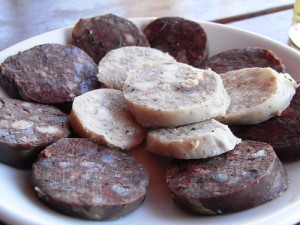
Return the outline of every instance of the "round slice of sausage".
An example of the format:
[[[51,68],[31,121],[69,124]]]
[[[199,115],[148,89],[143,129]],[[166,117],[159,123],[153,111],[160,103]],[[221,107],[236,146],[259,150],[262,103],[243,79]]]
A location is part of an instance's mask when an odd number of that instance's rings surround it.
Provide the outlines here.
[[[245,68],[260,67],[270,67],[280,73],[285,72],[285,67],[282,62],[281,59],[276,56],[274,52],[270,50],[257,47],[250,47],[246,48],[236,49],[231,49],[217,54],[209,58],[205,63],[205,68],[210,68],[214,71],[218,73],[226,73],[226,72]]]
[[[156,49],[148,47],[134,46],[129,46],[116,49],[109,52],[103,57],[99,63],[97,76],[100,82],[106,87],[115,89],[122,90],[125,82],[130,71],[136,68],[141,65],[146,64],[156,63],[163,62],[176,62],[176,60],[171,56]]]
[[[201,122],[182,126],[156,129],[149,131],[147,135],[146,150],[150,151],[154,153],[171,157],[181,159],[190,159],[205,158],[215,156],[231,150],[241,141],[239,138],[235,137],[227,126],[213,119],[212,119]]]
[[[202,62],[207,59],[208,53],[208,44],[207,35],[205,31],[199,23],[189,20],[183,18],[175,17],[163,17],[155,20],[148,24],[144,31],[145,34],[149,42],[151,47],[159,49],[164,52],[167,52],[175,58],[179,62],[186,63],[199,68]]]
[[[123,91],[127,106],[138,122],[145,126],[176,126],[203,121],[217,116],[224,115],[230,104],[230,98],[225,89],[219,75],[210,70],[202,70],[183,63],[158,63],[156,64],[145,64],[130,72],[125,83]]]
[[[1,65],[0,70],[0,82],[3,88],[13,97],[20,98],[25,100],[48,104],[59,104],[68,102],[72,102],[75,97],[91,90],[98,88],[100,85],[96,76],[98,69],[97,65],[94,62],[84,51],[74,46],[67,46],[59,44],[43,44],[19,53],[6,59]]]
[[[5,98],[0,98],[0,162],[19,168],[25,169],[29,169],[40,151],[50,144],[61,138],[70,136],[69,122],[68,115],[63,113],[55,107],[34,103],[25,102],[20,100]]]
[[[299,85],[296,82],[288,73],[279,73],[270,68],[256,68],[246,68],[225,73],[221,75],[224,85],[231,98],[231,103],[227,111],[226,115],[216,118],[220,121],[226,124],[236,125],[255,124],[265,121],[275,116],[280,116],[283,111],[288,107]]]
[[[300,115],[299,111],[297,111],[289,107],[289,108],[284,111],[281,116],[272,118],[262,123],[253,125],[234,125],[230,126],[230,128],[234,134],[243,139],[247,139],[256,141],[260,141],[268,143],[273,147],[276,153],[281,160],[292,161],[300,159]]]
[[[110,89],[99,89],[84,94],[75,98],[70,116],[70,122],[74,130],[79,136],[94,139],[103,144],[113,147],[117,147],[123,149],[130,149],[139,145],[146,135],[146,131],[133,117],[127,107],[125,101],[122,91]]]
[[[299,105],[300,99],[300,89],[298,88],[295,95],[294,95],[290,105],[281,115],[282,116],[272,118],[262,123],[255,125],[240,125],[230,126],[230,128],[234,134],[241,138],[246,139],[265,142],[270,144],[274,149],[277,155],[281,160],[285,160],[292,161],[300,159],[300,109]]]
[[[40,199],[46,204],[59,212],[72,216],[86,219],[99,220],[115,219],[125,215],[133,211],[140,206],[146,195],[146,191],[148,183],[148,175],[143,165],[133,158],[117,150],[99,145],[87,139],[73,138],[64,138],[51,145],[41,152],[32,169],[32,181],[35,192]]]
[[[87,52],[94,60],[98,64],[101,59],[103,58],[106,53],[113,49],[125,46],[149,46],[147,39],[142,31],[138,29],[136,25],[130,21],[124,18],[111,14],[105,14],[107,15],[98,16],[84,19],[80,19],[75,25],[72,31],[72,36],[74,45],[78,46]]]
[[[205,159],[191,160],[174,160],[167,169],[166,175],[168,186],[175,201],[185,209],[198,214],[203,214],[212,215],[230,213],[246,210],[265,203],[274,199],[281,195],[288,187],[288,179],[287,174],[283,166],[277,157],[272,147],[266,143],[251,141],[243,141],[235,147],[235,149],[221,155]]]

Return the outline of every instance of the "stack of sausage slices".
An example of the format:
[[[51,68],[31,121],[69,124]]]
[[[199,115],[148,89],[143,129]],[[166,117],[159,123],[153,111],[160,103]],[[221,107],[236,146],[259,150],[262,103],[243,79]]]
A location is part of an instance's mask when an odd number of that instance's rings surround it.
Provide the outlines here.
[[[282,194],[287,189],[288,183],[286,172],[271,146],[266,143],[246,140],[242,140],[234,135],[227,125],[239,125],[258,124],[280,115],[289,106],[298,84],[288,74],[284,73],[284,66],[272,51],[259,48],[233,49],[207,59],[207,38],[204,29],[197,23],[180,18],[171,17],[154,20],[145,28],[144,32],[152,48],[145,46],[126,46],[109,51],[99,62],[98,72],[97,76],[104,88],[92,91],[75,98],[71,113],[71,124],[77,134],[84,137],[95,139],[106,145],[123,149],[129,149],[137,146],[146,136],[145,149],[157,154],[174,158],[167,168],[166,175],[167,182],[175,201],[188,210],[201,214],[217,214],[235,212],[251,208],[271,200]]]
[[[41,151],[32,168],[32,180],[35,192],[45,203],[60,212],[81,218],[101,220],[118,218],[135,210],[144,200],[149,179],[144,166],[126,153],[145,141],[145,149],[156,154],[173,158],[166,170],[166,180],[174,200],[185,209],[196,213],[209,215],[235,212],[248,209],[272,200],[282,194],[288,187],[288,177],[270,142],[246,136],[247,130],[278,118],[290,120],[290,116],[282,117],[289,107],[298,85],[290,75],[284,72],[284,66],[272,51],[254,47],[243,49],[233,49],[208,58],[208,40],[204,29],[196,22],[176,17],[160,18],[153,21],[141,32],[131,21],[109,14],[78,21],[72,32],[74,46],[63,46],[55,44],[41,45],[9,58],[1,66],[1,85],[9,93],[18,93],[14,97],[39,103],[28,103],[18,100],[11,107],[8,99],[1,99],[0,110],[6,110],[5,118],[1,120],[1,132],[10,137],[5,146],[15,147],[10,144],[12,131],[23,132],[22,139],[34,146],[25,135],[33,133],[35,139],[54,133],[56,137],[39,144]],[[66,111],[62,116],[50,106],[49,111],[56,116],[59,125],[39,124],[32,118],[48,119],[37,112],[45,110],[41,103],[57,106]],[[20,108],[18,115],[11,116],[10,107]],[[69,122],[77,137],[70,138]],[[36,150],[31,156],[31,160],[40,151]],[[69,121],[65,118],[70,110]],[[3,125],[7,129],[2,132]]]

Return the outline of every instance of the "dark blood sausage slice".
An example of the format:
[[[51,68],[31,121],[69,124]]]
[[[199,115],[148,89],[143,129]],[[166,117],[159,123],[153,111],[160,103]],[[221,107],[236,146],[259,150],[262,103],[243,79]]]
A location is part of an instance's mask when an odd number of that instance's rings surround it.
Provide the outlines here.
[[[144,167],[136,160],[132,157],[125,154],[116,149],[112,149],[108,147],[99,145],[87,139],[75,138],[64,138],[49,146],[39,154],[38,160],[34,163],[32,171],[32,180],[36,194],[42,201],[54,209],[62,213],[72,216],[86,219],[99,220],[115,219],[134,211],[144,200],[148,183],[148,175]]]
[[[282,62],[275,54],[275,53],[270,50],[256,47],[247,47],[249,48],[237,49],[233,49],[222,52],[211,57],[206,61],[204,67],[206,68],[210,68],[214,71],[218,73],[225,73],[229,71],[236,70],[244,68],[259,67],[270,67],[279,72],[285,72],[285,67]]]
[[[87,52],[94,60],[97,63],[103,58],[105,54],[111,50],[125,46],[141,46],[150,47],[147,39],[142,31],[138,29],[136,25],[130,21],[124,18],[111,14],[107,14],[105,15],[84,19],[80,19],[75,25],[72,31],[73,44],[81,48]]]
[[[184,208],[192,212],[199,214],[206,214],[210,215],[236,212],[252,208],[267,202],[281,195],[288,188],[288,178],[285,170],[271,146],[265,143],[250,141],[243,141],[235,147],[235,149],[221,155],[205,159],[191,160],[174,160],[167,168],[166,176],[169,189],[170,189],[175,201]]]
[[[299,112],[300,114],[300,88],[297,88],[296,91],[295,95],[294,95],[289,107]],[[297,82],[299,85],[300,81],[297,81]]]
[[[196,67],[200,67],[200,65],[203,61],[207,59],[208,54],[207,35],[205,31],[199,23],[181,18],[177,17],[165,17],[154,20],[143,30],[149,42],[151,47],[156,48],[164,52],[167,52],[174,57],[177,61],[189,64]]]
[[[98,88],[100,85],[96,76],[98,70],[97,66],[91,58],[82,50],[74,46],[67,46],[59,44],[43,44],[19,53],[6,59],[1,65],[0,70],[1,79],[0,80],[1,86],[13,97],[46,104],[57,104],[69,102],[72,102],[75,97],[91,90]]]
[[[270,144],[274,149],[276,153],[281,160],[291,161],[300,159],[300,103],[300,89],[298,88],[295,95],[294,95],[290,105],[279,117],[274,117],[262,123],[255,125],[240,125],[230,126],[230,128],[235,135],[243,139],[247,139],[252,140],[265,142]]]
[[[55,107],[34,103],[25,102],[20,100],[5,98],[0,98],[0,162],[19,168],[25,169],[29,169],[40,151],[50,144],[61,138],[68,137],[70,134],[68,115],[63,113]]]

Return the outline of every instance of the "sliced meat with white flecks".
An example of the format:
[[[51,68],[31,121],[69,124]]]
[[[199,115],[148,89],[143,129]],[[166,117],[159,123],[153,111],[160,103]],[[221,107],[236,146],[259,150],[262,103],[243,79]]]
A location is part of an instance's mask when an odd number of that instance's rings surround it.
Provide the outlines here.
[[[132,22],[124,18],[117,16],[113,14],[108,14],[89,18],[83,18],[78,21],[75,25],[72,30],[72,34],[73,44],[81,48],[91,56],[97,64],[104,57],[106,53],[113,49],[119,48],[125,46],[149,46],[147,39],[142,31]]]
[[[157,64],[145,64],[136,69],[131,71],[127,79],[123,90],[127,106],[138,122],[145,126],[174,126],[194,123],[225,114],[230,104],[230,98],[225,89],[219,75],[210,70],[204,70],[198,69],[183,63],[161,63]]]
[[[33,166],[31,176],[34,190],[38,197],[46,204],[59,212],[72,216],[86,219],[97,220],[102,220],[115,219],[125,215],[133,211],[140,206],[145,197],[149,180],[147,172],[142,164],[134,158],[123,153],[118,150],[99,145],[87,139],[81,138],[63,138],[48,147],[40,153],[38,159]]]
[[[272,118],[264,122],[258,124],[248,125],[235,125],[229,126],[233,133],[243,139],[259,141],[267,143],[271,145],[274,149],[278,157],[282,160],[294,161],[300,159],[300,94],[300,89],[298,88],[295,95],[294,95],[290,105],[280,116]]]
[[[201,122],[177,127],[155,129],[148,132],[147,136],[146,149],[154,153],[180,159],[192,159],[212,157],[223,153],[233,149],[241,140],[233,135],[229,128],[225,125],[213,119]]]
[[[178,17],[163,17],[154,20],[148,24],[144,30],[144,32],[149,42],[151,47],[156,48],[164,52],[167,52],[175,58],[179,62],[186,63],[195,67],[199,67],[207,58],[208,54],[208,40],[206,32],[202,26],[198,23],[194,21]]]
[[[189,211],[200,214],[213,215],[237,212],[255,207],[277,198],[287,190],[288,186],[288,179],[286,171],[279,159],[277,157],[272,147],[266,143],[251,141],[242,141],[234,149],[219,156],[211,157],[206,159],[184,160],[173,160],[167,169],[166,176],[168,186],[175,201],[182,207]]]
[[[117,147],[123,149],[130,149],[140,144],[146,135],[146,130],[138,123],[135,120],[126,106],[124,97],[122,91],[110,89],[99,89],[84,94],[75,98],[70,116],[70,122],[72,127],[77,134],[82,137],[92,138],[102,143],[112,147]]]
[[[56,108],[51,106],[27,102],[19,100],[6,98],[0,98],[0,162],[19,168],[24,168],[29,169],[39,152],[48,145],[63,137],[68,137],[70,134],[68,115]]]
[[[280,58],[271,50],[257,47],[247,47],[249,48],[232,49],[225,51],[219,53],[211,57],[205,62],[203,67],[210,68],[214,71],[218,73],[225,73],[231,71],[245,68],[260,67],[270,67],[279,72],[285,72],[285,66],[282,62]]]
[[[12,56],[8,57],[0,66],[0,83],[4,90],[9,93],[11,97],[46,104],[64,104],[72,102],[75,97],[91,90],[97,89],[100,85],[96,76],[97,72],[97,66],[92,59],[81,49],[71,45],[53,44],[44,44],[36,46]]]
[[[168,54],[153,48],[137,46],[128,46],[109,51],[101,60],[99,63],[97,76],[100,82],[105,85],[105,87],[122,90],[127,77],[130,70],[134,69],[139,66],[143,64],[155,63],[160,62],[177,62],[174,58]]]
[[[267,120],[272,117],[281,115],[281,114],[289,105],[298,85],[290,75],[286,73],[279,73],[270,68],[249,68],[231,71],[221,75],[225,87],[231,98],[231,103],[227,112],[226,115],[218,117],[218,120],[226,124],[256,124]]]

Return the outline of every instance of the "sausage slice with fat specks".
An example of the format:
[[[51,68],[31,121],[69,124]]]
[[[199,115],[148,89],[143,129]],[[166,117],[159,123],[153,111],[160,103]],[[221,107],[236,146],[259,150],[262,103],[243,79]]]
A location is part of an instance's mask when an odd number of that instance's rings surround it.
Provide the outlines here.
[[[125,46],[144,46],[148,48],[149,44],[143,32],[139,30],[135,24],[128,20],[124,18],[117,16],[113,14],[107,14],[90,18],[80,19],[75,25],[72,31],[72,36],[74,45],[78,46],[88,53],[94,60],[98,64],[101,59],[103,58],[106,53],[113,49]]]
[[[288,73],[279,73],[270,68],[259,68],[255,67],[253,68],[247,68],[228,72],[220,75],[225,87],[231,98],[231,103],[225,115],[217,118],[222,123],[233,125],[257,124],[267,120],[275,116],[280,116],[283,111],[288,107],[299,85],[296,82]]]
[[[73,138],[64,138],[49,146],[39,154],[38,160],[34,163],[32,171],[32,181],[36,194],[45,204],[62,213],[84,219],[101,220],[115,219],[125,215],[135,210],[144,200],[148,183],[148,175],[144,167],[135,159],[117,150],[105,146],[101,146],[87,139]]]
[[[127,46],[120,48],[116,49],[109,52],[103,57],[99,63],[97,76],[99,80],[105,87],[120,90],[122,90],[125,82],[130,71],[135,69],[140,66],[144,64],[160,63],[165,62],[176,62],[176,60],[171,56],[156,49],[148,47],[134,46]]]
[[[163,17],[155,20],[148,24],[144,31],[145,34],[149,42],[151,47],[156,48],[164,52],[167,52],[175,58],[179,62],[186,63],[199,68],[202,62],[207,59],[208,53],[208,44],[207,35],[205,31],[202,26],[198,23],[193,21],[178,17]]]
[[[270,67],[280,73],[285,72],[285,66],[282,62],[281,59],[276,56],[274,52],[270,50],[257,47],[247,47],[249,48],[233,49],[228,50],[217,54],[211,57],[205,62],[204,67],[206,68],[210,68],[214,71],[218,73],[225,73],[231,71],[245,68],[260,67]]]
[[[35,103],[31,103],[19,100],[6,98],[0,98],[0,162],[19,168],[25,169],[29,169],[40,151],[50,144],[61,138],[68,137],[70,134],[68,115],[63,113],[58,109],[54,107]]]
[[[255,207],[276,198],[284,192],[288,187],[288,179],[287,174],[283,166],[277,157],[272,147],[266,143],[251,141],[243,141],[235,147],[235,149],[221,155],[205,159],[191,160],[174,160],[167,169],[166,175],[168,186],[174,199],[179,205],[188,210],[195,213],[212,215],[237,212]]]
[[[0,71],[1,85],[10,95],[12,97],[45,104],[63,104],[72,102],[75,97],[93,89],[99,88],[100,84],[96,76],[98,69],[97,65],[94,62],[84,51],[74,46],[69,46],[58,44],[43,44],[31,48],[8,58],[1,64]]]
[[[183,63],[165,63],[145,64],[130,72],[125,83],[123,91],[127,106],[137,121],[143,125],[148,127],[161,126],[165,127],[183,125],[203,121],[218,116],[224,115],[230,104],[230,98],[219,75],[210,70],[202,70]]]
[[[145,149],[151,152],[158,154],[180,159],[194,159],[205,158],[215,156],[231,150],[239,143],[241,142],[241,139],[235,137],[227,126],[213,119],[209,119],[201,122],[181,126],[153,129],[148,132],[147,136]]]
[[[124,150],[136,147],[142,142],[146,134],[146,129],[141,126],[134,118],[127,107],[125,101],[122,91],[105,88],[104,89],[100,89],[89,92],[75,98],[70,115],[70,122],[73,129],[80,137],[91,138],[111,147],[116,147]]]
[[[230,128],[234,134],[241,138],[246,139],[265,142],[270,144],[274,149],[276,153],[281,160],[292,161],[300,159],[300,119],[300,89],[298,88],[295,95],[294,95],[290,105],[281,115],[282,116],[272,118],[262,123],[254,125],[235,125],[230,126]]]

